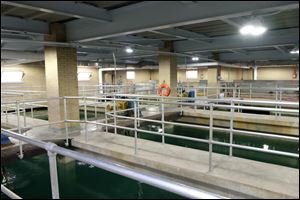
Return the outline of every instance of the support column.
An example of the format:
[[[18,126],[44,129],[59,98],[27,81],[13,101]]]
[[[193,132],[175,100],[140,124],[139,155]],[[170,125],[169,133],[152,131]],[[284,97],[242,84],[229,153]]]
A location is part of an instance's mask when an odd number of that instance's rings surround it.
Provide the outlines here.
[[[218,66],[219,67],[209,67],[207,71],[207,86],[209,87],[207,91],[208,93],[208,95],[215,95],[219,93],[218,89],[217,89],[219,78],[217,77],[220,77],[220,69],[222,69]]]
[[[218,88],[217,88],[219,84],[219,81],[221,77],[221,66],[218,66],[214,67],[208,67],[207,74],[207,82],[208,80],[207,86],[209,87],[214,87],[207,90],[207,95],[219,95],[220,92]],[[219,55],[218,53],[214,53],[212,58],[218,61],[219,59]]]
[[[170,86],[171,88],[171,92],[170,96],[177,96],[177,89],[176,91],[177,83],[177,67],[176,56],[172,55],[164,55],[160,54],[159,57],[159,84],[161,84],[164,82]],[[170,41],[166,42],[165,43],[165,48],[161,50],[163,51],[167,51],[172,52],[174,51],[173,45],[173,42],[168,42]]]
[[[46,46],[44,50],[45,52],[45,70],[46,80],[47,98],[54,98],[66,96],[78,96],[77,64],[77,52],[76,48],[52,47]],[[55,122],[64,120],[64,105],[63,100],[48,100],[48,118],[49,122]],[[61,42],[65,42],[65,32],[64,25],[60,24],[51,24],[50,27],[50,35],[45,38],[47,40]],[[77,120],[79,119],[79,100],[67,100],[67,115],[68,119]]]
[[[257,66],[254,66],[253,69],[253,80],[257,80]]]

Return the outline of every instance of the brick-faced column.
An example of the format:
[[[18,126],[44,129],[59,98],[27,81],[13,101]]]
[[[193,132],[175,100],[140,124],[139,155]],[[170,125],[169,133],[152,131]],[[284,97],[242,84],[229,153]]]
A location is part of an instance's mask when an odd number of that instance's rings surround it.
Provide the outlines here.
[[[66,96],[78,96],[77,64],[77,51],[75,48],[55,47],[45,47],[44,51],[45,57],[45,70],[46,80],[47,98],[54,98]],[[48,118],[49,122],[55,122],[64,120],[64,104],[63,100],[48,100]],[[67,100],[67,113],[68,119],[77,120],[79,119],[79,104],[78,100]],[[62,26],[58,25],[53,25],[51,28],[52,33],[48,39],[53,40],[57,40],[61,41],[64,40],[62,36]]]
[[[176,96],[177,94],[177,92],[175,88],[177,87],[177,65],[176,56],[172,55],[159,54],[159,84],[161,84],[164,82],[170,86],[171,88],[171,92],[170,96]],[[174,52],[173,51],[173,43],[171,42],[165,42],[165,48],[161,50],[164,51]]]

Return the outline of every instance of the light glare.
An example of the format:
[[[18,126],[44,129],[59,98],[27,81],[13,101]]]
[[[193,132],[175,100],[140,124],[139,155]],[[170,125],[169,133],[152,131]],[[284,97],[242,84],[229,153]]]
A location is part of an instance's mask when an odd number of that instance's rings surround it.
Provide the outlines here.
[[[289,52],[292,54],[299,54],[299,48],[298,50],[293,50]]]
[[[132,53],[133,51],[133,49],[132,49],[128,47],[129,48],[127,48],[124,50],[128,53]]]
[[[199,59],[199,57],[192,57],[192,61],[198,61]]]
[[[267,29],[265,29],[267,28],[262,26],[258,25],[260,26],[250,25],[246,25],[244,26],[240,29],[240,33],[243,35],[250,35],[257,36],[262,34],[266,32]]]

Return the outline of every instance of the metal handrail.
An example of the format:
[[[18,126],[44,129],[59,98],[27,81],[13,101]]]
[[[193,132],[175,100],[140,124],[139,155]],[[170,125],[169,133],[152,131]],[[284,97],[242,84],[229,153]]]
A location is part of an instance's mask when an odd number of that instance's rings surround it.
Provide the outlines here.
[[[21,135],[15,133],[1,128],[1,134],[8,136],[41,148],[47,150],[49,158],[50,176],[51,180],[52,196],[54,198],[59,198],[58,180],[56,162],[56,154],[59,154],[92,165],[110,172],[124,176],[150,185],[189,198],[210,199],[214,199],[225,198],[225,197],[207,192],[200,189],[196,188],[172,181],[166,178],[156,175],[139,171],[116,163],[111,161],[97,159],[91,156],[64,148],[60,147],[53,143],[48,142],[48,143],[31,138]],[[1,189],[2,192],[2,186]]]
[[[22,199],[22,198],[10,190],[2,184],[1,185],[1,192],[2,192],[7,196],[12,199]]]
[[[64,121],[60,122],[65,124],[66,136],[66,145],[68,145],[69,132],[67,123],[85,123],[85,139],[87,142],[87,136],[88,132],[87,128],[87,124],[92,124],[101,125],[105,127],[110,127],[114,128],[114,133],[116,134],[118,128],[134,131],[135,133],[134,137],[135,143],[134,142],[135,154],[137,151],[137,138],[138,132],[142,132],[162,136],[162,141],[164,144],[164,137],[171,137],[200,142],[203,142],[209,144],[209,170],[212,171],[212,146],[217,145],[228,146],[230,149],[230,156],[232,156],[232,148],[236,148],[252,150],[254,151],[299,158],[299,154],[296,154],[287,152],[277,151],[245,146],[232,143],[232,139],[229,143],[219,142],[213,140],[213,130],[221,130],[230,134],[230,138],[232,138],[234,133],[240,133],[261,136],[267,136],[272,138],[276,138],[297,141],[299,141],[299,138],[287,136],[283,136],[259,132],[238,130],[233,128],[233,118],[235,110],[244,108],[251,109],[261,109],[278,112],[286,112],[299,113],[298,109],[267,108],[244,106],[240,106],[238,105],[245,102],[248,103],[256,103],[261,101],[239,100],[224,100],[214,99],[211,101],[207,99],[198,99],[205,102],[199,105],[209,107],[209,126],[195,125],[191,125],[175,122],[169,122],[164,120],[164,104],[173,104],[179,106],[189,106],[197,106],[199,103],[184,102],[183,100],[194,100],[198,98],[184,98],[152,96],[118,94],[114,94],[113,97],[97,97],[75,96],[69,96],[39,100],[37,102],[43,102],[55,99],[64,101],[64,111],[65,117]],[[102,100],[107,100],[114,103],[114,109],[112,113],[106,112],[105,119],[106,117],[105,124],[97,121],[93,122],[87,119],[87,100],[93,100],[97,101]],[[202,139],[165,133],[164,126],[166,124],[188,126],[205,129],[209,130],[209,140]],[[84,99],[84,110],[85,120],[69,120],[67,117],[67,99]],[[161,109],[162,121],[157,120],[147,119],[139,117],[138,113],[140,103],[146,103],[161,104]],[[229,109],[231,110],[230,124],[230,128],[213,127],[213,107],[219,107]],[[134,101],[134,117],[125,117],[117,114],[116,105],[116,101],[125,101]],[[139,121],[146,121],[160,123],[162,124],[162,132],[157,132],[145,130],[138,128]],[[22,131],[20,123],[20,111],[22,108],[25,114],[25,109],[19,106],[23,104],[28,104],[36,101],[23,100],[25,101],[15,101],[16,105],[16,111],[18,119],[18,127],[17,129],[20,135]],[[134,120],[134,128],[117,125],[116,120],[119,118]],[[286,106],[299,107],[299,103],[291,102],[277,102],[282,106]],[[54,163],[53,153],[57,153],[48,150],[49,162]],[[108,124],[107,120],[107,116],[110,116],[114,118],[114,124]],[[20,157],[23,158],[22,142],[20,142]],[[274,105],[274,101],[263,101],[267,105]],[[25,120],[26,118],[24,113],[24,127],[28,128]],[[128,99],[122,99],[118,98],[126,95]],[[225,102],[230,103],[230,105],[223,105],[218,103],[224,103]],[[53,180],[55,183],[55,171],[51,174],[54,176]],[[54,189],[54,196],[57,196],[58,192]],[[35,145],[39,146],[40,143],[34,144]],[[44,124],[49,125],[54,123]]]

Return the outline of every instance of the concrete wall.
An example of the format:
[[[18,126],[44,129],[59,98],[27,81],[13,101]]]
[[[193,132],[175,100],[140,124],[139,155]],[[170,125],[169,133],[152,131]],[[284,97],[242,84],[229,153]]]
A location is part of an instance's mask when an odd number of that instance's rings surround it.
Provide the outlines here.
[[[281,68],[277,67],[269,68],[270,67],[266,68],[260,67],[262,68],[258,68],[258,72],[257,79],[260,80],[299,80],[299,67],[287,67]],[[293,76],[296,72],[297,76],[295,79]]]
[[[79,81],[79,86],[88,85],[98,85],[99,83],[99,75],[98,70],[97,68],[85,67],[78,67],[78,73],[83,72],[90,72],[92,75],[91,80],[87,81]]]
[[[45,69],[43,65],[39,64],[22,64],[24,65],[19,65],[8,67],[1,67],[1,72],[4,71],[20,71],[24,72],[24,76],[23,81],[22,83],[8,83],[10,84],[5,83],[1,83],[1,88],[12,88],[21,89],[23,88],[29,90],[44,90],[45,88]]]
[[[223,81],[227,81],[242,80],[252,80],[252,69],[244,69],[226,68],[222,67],[221,70],[221,76]]]
[[[26,90],[45,90],[45,84],[46,86],[45,77],[45,69],[44,65],[38,64],[22,64],[24,65],[19,65],[8,67],[1,67],[1,72],[4,71],[23,71],[25,74],[22,83],[12,83],[8,84],[4,83],[1,83],[1,88],[15,88],[19,89],[23,88]],[[79,81],[79,86],[86,85],[95,85],[99,84],[99,78],[98,69],[94,68],[91,68],[79,67],[77,72],[91,72],[92,74],[91,80],[87,81]]]
[[[30,89],[34,90],[45,89],[45,70],[44,65],[35,63],[31,64],[26,64],[8,67],[2,67],[0,71],[23,71],[25,75],[22,83],[13,83],[9,84],[1,83],[1,88],[15,88],[22,89],[20,88]],[[276,67],[268,68],[258,68],[258,80],[299,80],[299,67],[288,67],[282,68]],[[143,82],[147,82],[150,80],[159,80],[158,70],[148,70],[136,70],[136,80],[126,80],[126,71],[117,71],[117,75],[118,79],[125,83],[136,82],[134,83]],[[237,80],[252,80],[252,70],[243,69],[226,68],[222,67],[221,74],[222,80],[228,81]],[[198,82],[201,80],[207,80],[207,67],[202,69],[196,69],[198,72],[198,79],[194,79],[186,80],[186,69],[180,69],[177,71],[178,81],[183,82]],[[90,81],[80,81],[79,84],[80,86],[85,85],[97,85],[99,81],[98,69],[94,68],[79,67],[78,72],[92,72],[92,77]],[[103,82],[111,84],[111,74],[114,72],[103,72]],[[293,78],[293,74],[296,72],[297,76],[296,78]]]
[[[177,71],[178,81],[185,82],[190,81],[188,82],[193,82],[197,81],[198,82],[200,80],[207,80],[207,69],[205,68],[203,69],[188,70],[189,71],[193,71],[197,70],[198,72],[198,78],[196,79],[187,79],[186,76],[186,72],[187,70],[185,69],[180,69]]]
[[[118,70],[117,73],[117,83],[127,84],[136,83],[147,82],[150,80],[158,80],[158,70],[151,70],[148,69],[144,70],[127,70],[130,71],[135,71],[135,80],[127,80],[126,74],[126,70]],[[114,73],[114,71],[104,71],[103,74],[103,83],[108,84],[112,84],[112,76]]]

